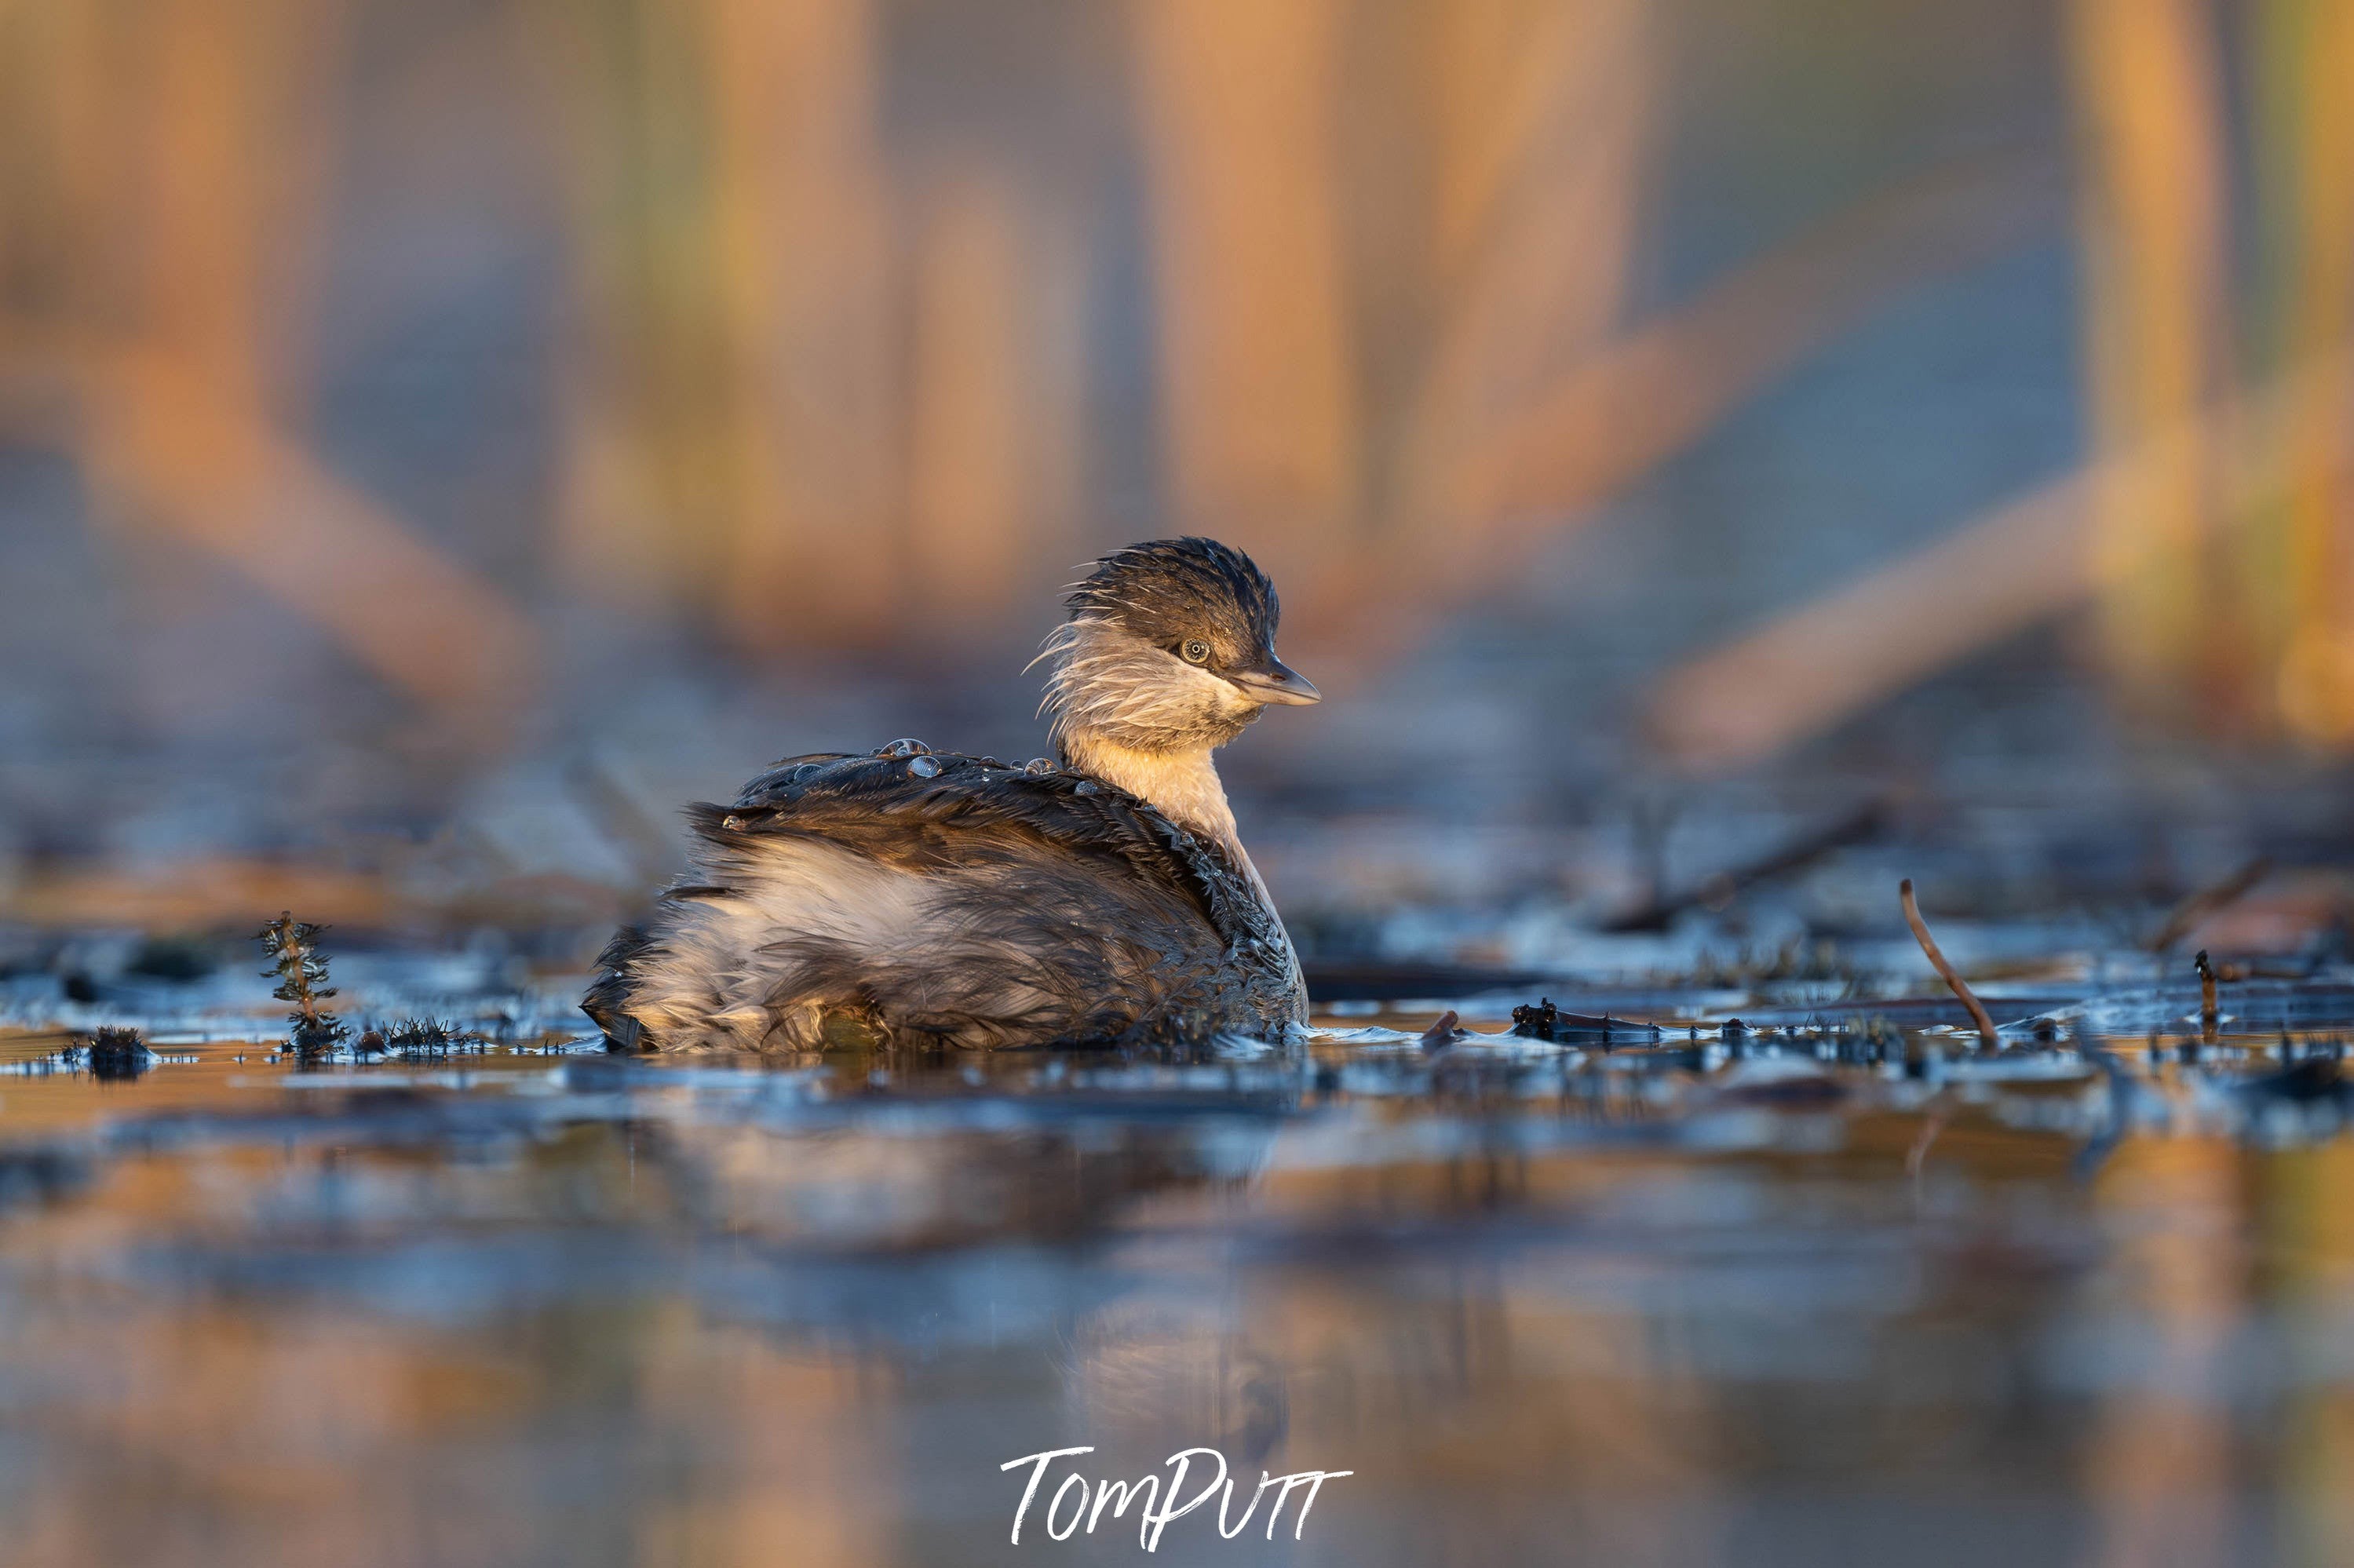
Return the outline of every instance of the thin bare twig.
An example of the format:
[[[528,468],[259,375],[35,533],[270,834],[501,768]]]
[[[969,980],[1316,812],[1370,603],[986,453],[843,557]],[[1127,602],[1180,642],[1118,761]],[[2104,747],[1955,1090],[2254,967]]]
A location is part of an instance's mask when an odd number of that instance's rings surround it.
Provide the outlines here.
[[[1900,883],[1900,897],[1906,921],[1928,960],[1970,1012],[1978,1029],[1983,1048],[1990,1053],[1999,1049],[1999,1033],[1991,1017],[1950,962],[1946,959],[1919,913],[1912,881],[1908,877]]]
[[[2211,1045],[2217,1044],[2220,1015],[2218,991],[2218,978],[2206,949],[2201,948],[2195,956],[2194,968],[2201,984],[2201,1044]]]

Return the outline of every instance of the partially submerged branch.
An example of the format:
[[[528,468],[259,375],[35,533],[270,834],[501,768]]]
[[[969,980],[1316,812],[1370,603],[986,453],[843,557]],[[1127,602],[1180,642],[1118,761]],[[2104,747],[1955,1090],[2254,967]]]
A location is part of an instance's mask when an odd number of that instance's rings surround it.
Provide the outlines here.
[[[1930,963],[1969,1012],[1978,1030],[1983,1048],[1990,1053],[1999,1049],[1999,1034],[1989,1014],[1939,948],[1919,912],[1910,877],[1900,883],[1900,897],[1906,921]]]

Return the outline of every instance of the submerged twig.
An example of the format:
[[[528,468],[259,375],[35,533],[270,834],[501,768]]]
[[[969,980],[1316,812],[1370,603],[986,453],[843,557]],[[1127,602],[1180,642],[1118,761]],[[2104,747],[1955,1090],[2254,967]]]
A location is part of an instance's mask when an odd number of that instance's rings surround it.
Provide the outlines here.
[[[1999,1049],[1999,1032],[1985,1008],[1939,948],[1919,912],[1910,877],[1900,883],[1900,898],[1906,921],[1928,960],[1970,1012],[1978,1027],[1983,1047],[1990,1053]]]

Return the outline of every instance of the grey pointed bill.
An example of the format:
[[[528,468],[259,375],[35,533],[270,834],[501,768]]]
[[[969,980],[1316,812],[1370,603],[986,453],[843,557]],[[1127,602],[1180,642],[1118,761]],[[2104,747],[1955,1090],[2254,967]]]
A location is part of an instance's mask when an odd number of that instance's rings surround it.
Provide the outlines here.
[[[1262,664],[1227,673],[1227,680],[1253,700],[1263,705],[1305,705],[1320,702],[1320,694],[1315,685],[1270,654]]]

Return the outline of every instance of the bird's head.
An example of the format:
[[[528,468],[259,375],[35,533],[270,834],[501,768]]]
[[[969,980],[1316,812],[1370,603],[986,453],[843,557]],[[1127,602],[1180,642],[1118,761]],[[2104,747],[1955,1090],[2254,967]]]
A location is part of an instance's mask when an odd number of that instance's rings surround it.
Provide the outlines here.
[[[1084,736],[1145,752],[1205,749],[1232,740],[1266,705],[1313,704],[1320,699],[1315,686],[1282,663],[1273,649],[1280,608],[1272,582],[1243,552],[1209,539],[1188,537],[1133,545],[1102,557],[1066,598],[1071,619],[1049,639],[1044,654],[1051,668],[1045,700],[1059,738]]]

